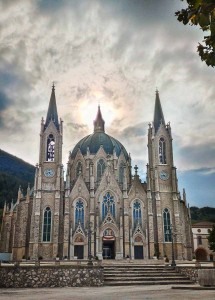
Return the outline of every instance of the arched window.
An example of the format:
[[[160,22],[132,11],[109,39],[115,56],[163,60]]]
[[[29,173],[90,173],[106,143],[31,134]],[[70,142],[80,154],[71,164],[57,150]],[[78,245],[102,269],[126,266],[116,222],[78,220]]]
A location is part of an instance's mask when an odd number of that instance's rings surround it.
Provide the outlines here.
[[[77,203],[76,201],[75,210],[75,225],[77,226],[79,222],[83,225],[84,225],[84,204],[82,200],[80,199],[78,199]]]
[[[168,209],[166,207],[163,212],[163,217],[164,233],[164,241],[166,242],[170,242],[172,241],[172,237],[170,217],[170,213]]]
[[[166,145],[165,141],[163,137],[161,137],[159,141],[159,163],[162,164],[166,164]]]
[[[124,173],[124,164],[125,163],[121,162],[119,168],[119,183],[122,184],[123,183]]]
[[[50,207],[48,207],[44,210],[43,227],[43,242],[50,242],[51,240],[51,220],[52,216],[51,215],[51,211]]]
[[[106,216],[108,211],[108,209],[114,218],[115,216],[115,205],[114,198],[108,191],[104,197],[103,196],[102,209],[102,219],[103,221]]]
[[[197,245],[199,245],[197,246],[202,245],[202,237],[201,236],[197,236]]]
[[[97,181],[100,181],[103,174],[105,170],[105,163],[103,159],[100,159],[97,163]]]
[[[134,228],[138,223],[142,224],[142,220],[141,205],[139,201],[138,200],[135,200],[134,204],[133,202],[133,220]]]
[[[49,161],[54,161],[55,151],[55,140],[53,135],[51,133],[48,137],[47,142],[47,155],[46,160]]]
[[[76,177],[80,176],[78,175],[82,173],[82,163],[79,161],[76,167]]]

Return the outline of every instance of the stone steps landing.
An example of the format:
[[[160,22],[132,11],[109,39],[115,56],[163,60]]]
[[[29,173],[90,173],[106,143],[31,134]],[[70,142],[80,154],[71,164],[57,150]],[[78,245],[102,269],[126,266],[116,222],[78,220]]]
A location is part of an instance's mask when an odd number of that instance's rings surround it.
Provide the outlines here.
[[[169,268],[162,266],[156,266],[152,265],[152,266],[146,265],[148,266],[140,265],[142,266],[120,265],[115,266],[111,265],[104,265],[104,285],[109,286],[113,286],[136,285],[162,285],[185,284],[193,284],[193,282],[185,276],[178,273],[173,268]]]

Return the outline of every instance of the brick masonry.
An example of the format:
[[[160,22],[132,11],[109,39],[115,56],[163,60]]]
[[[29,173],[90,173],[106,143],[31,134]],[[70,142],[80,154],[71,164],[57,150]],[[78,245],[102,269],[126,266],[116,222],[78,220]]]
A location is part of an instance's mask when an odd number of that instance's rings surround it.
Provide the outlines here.
[[[84,266],[45,266],[39,267],[33,266],[17,267],[12,266],[8,267],[0,267],[0,288],[30,288],[53,287],[71,287],[94,286],[103,286],[103,267],[99,266],[90,267]]]

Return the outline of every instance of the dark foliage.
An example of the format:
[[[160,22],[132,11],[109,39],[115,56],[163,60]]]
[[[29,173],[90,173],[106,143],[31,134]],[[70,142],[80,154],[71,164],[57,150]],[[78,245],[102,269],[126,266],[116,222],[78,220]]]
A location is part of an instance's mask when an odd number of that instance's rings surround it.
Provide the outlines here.
[[[211,229],[208,237],[209,248],[214,252],[215,252],[215,225],[213,225],[212,231]]]
[[[33,186],[35,170],[35,167],[12,155],[0,149],[0,208],[4,208],[3,207],[5,201],[10,203],[12,200],[16,201],[19,186],[21,185],[25,195],[25,193],[29,182],[32,188]]]
[[[191,217],[193,223],[197,221],[207,221],[214,222],[215,224],[215,208],[209,207],[197,208],[199,207],[190,207]]]
[[[176,12],[175,14],[179,22],[181,22],[185,25],[190,24],[190,25],[199,26],[202,31],[206,33],[204,37],[203,44],[198,44],[197,50],[202,61],[205,61],[206,65],[214,67],[215,65],[215,0],[185,0],[187,3],[187,8]]]

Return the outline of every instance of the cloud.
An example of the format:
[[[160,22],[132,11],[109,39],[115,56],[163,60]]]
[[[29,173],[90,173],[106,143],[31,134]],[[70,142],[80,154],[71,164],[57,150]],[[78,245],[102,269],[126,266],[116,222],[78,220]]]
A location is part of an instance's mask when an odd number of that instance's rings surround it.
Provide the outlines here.
[[[0,136],[2,148],[35,164],[38,159],[38,153],[31,149],[39,149],[40,118],[46,115],[53,80],[56,84],[56,95],[59,115],[65,122],[63,154],[65,163],[67,159],[67,151],[71,150],[80,139],[93,131],[87,119],[92,118],[91,125],[95,116],[98,103],[107,110],[105,127],[107,132],[119,140],[131,154],[133,162],[143,166],[139,171],[144,181],[145,167],[147,160],[147,123],[153,120],[153,115],[156,86],[160,92],[160,96],[166,121],[171,121],[174,147],[174,160],[178,169],[186,170],[214,168],[213,158],[215,137],[214,127],[215,95],[213,68],[207,68],[195,52],[198,42],[203,39],[203,33],[197,28],[181,25],[175,17],[174,12],[186,4],[177,0],[121,0],[117,1],[113,0],[64,0],[60,1],[52,0],[9,0],[0,2],[1,15],[0,24],[0,103],[1,125]],[[90,111],[94,104],[95,112]]]

